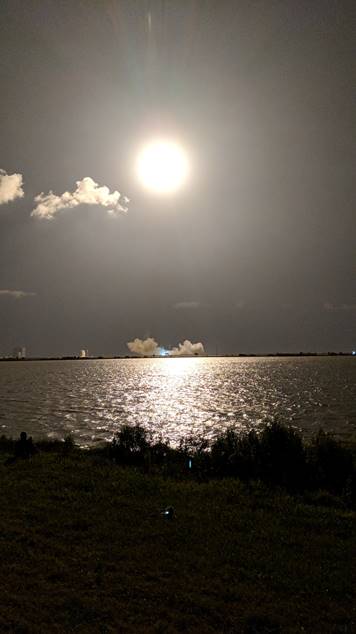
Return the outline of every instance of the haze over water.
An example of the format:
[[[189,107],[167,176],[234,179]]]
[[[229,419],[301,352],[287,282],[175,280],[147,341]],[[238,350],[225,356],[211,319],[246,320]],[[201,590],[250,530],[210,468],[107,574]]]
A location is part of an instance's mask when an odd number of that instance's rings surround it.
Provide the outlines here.
[[[309,436],[321,427],[344,438],[356,434],[356,361],[353,357],[319,358],[198,358],[59,361],[8,362],[0,364],[0,434],[16,436],[24,429],[35,437],[61,438],[72,432],[75,440],[84,447],[111,438],[121,423],[139,423],[174,443],[187,434],[202,434],[212,438],[219,430],[233,425],[243,430],[254,428],[275,417],[302,430],[305,436]]]

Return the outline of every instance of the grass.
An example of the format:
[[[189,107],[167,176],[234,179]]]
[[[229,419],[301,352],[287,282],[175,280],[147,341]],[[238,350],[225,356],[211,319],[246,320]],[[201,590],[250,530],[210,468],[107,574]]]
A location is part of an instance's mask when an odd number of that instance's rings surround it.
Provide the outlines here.
[[[5,467],[6,452],[0,456],[0,579],[1,585],[0,632],[46,634],[51,632],[112,633],[122,632],[265,633],[352,633],[356,625],[355,568],[352,560],[356,550],[355,513],[330,494],[310,491],[306,496],[288,494],[277,488],[271,489],[260,483],[243,483],[235,478],[199,482],[188,477],[182,480],[144,474],[139,468],[118,466],[98,455],[76,450],[61,452],[59,445],[56,451],[45,452]],[[165,520],[160,511],[170,504],[176,509],[173,521]]]

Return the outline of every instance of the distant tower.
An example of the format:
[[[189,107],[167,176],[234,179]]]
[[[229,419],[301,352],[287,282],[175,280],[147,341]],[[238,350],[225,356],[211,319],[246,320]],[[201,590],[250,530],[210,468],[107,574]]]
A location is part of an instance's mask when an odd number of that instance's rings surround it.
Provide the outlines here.
[[[24,347],[15,347],[13,350],[13,357],[17,359],[25,359],[26,357],[26,348]]]
[[[79,354],[79,358],[86,358],[88,355],[88,351],[84,349],[82,349]]]

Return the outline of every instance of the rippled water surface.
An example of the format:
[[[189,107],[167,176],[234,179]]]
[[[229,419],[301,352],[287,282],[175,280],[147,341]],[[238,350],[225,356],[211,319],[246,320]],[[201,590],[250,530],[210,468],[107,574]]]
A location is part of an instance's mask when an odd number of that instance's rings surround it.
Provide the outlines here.
[[[139,423],[173,441],[189,433],[203,433],[210,437],[222,428],[233,425],[246,430],[274,417],[293,424],[308,436],[321,426],[343,437],[356,434],[356,359],[351,357],[321,358],[256,358],[199,358],[8,362],[0,363],[0,433],[14,436],[24,429],[36,437],[63,437],[72,431],[77,442],[85,446],[110,438],[122,422]]]

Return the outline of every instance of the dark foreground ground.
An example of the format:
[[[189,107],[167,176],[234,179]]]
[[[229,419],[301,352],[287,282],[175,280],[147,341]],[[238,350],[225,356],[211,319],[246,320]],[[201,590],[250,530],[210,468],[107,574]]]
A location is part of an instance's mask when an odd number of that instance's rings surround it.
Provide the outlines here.
[[[165,479],[104,463],[81,452],[66,456],[41,453],[30,460],[4,466],[5,456],[0,456],[0,582],[1,586],[0,631],[24,633],[75,632],[234,632],[251,633],[296,632],[351,633],[356,631],[355,570],[353,559],[356,552],[355,513],[335,503],[333,508],[306,503],[256,484],[249,488],[235,479],[202,483]],[[174,505],[176,515],[171,522],[159,513],[166,505]]]

